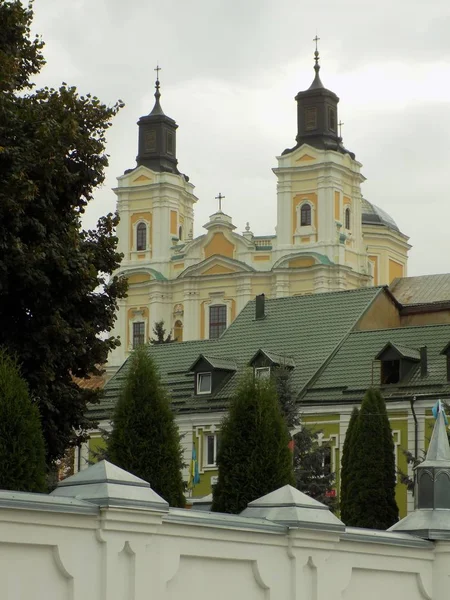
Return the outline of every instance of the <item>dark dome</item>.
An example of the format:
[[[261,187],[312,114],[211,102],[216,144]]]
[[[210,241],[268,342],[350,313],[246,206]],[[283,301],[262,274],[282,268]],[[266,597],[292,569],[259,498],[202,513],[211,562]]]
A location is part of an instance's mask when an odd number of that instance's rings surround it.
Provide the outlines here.
[[[366,200],[367,199],[362,198],[362,225],[384,225],[393,230],[400,232],[398,227],[394,220],[387,212]]]

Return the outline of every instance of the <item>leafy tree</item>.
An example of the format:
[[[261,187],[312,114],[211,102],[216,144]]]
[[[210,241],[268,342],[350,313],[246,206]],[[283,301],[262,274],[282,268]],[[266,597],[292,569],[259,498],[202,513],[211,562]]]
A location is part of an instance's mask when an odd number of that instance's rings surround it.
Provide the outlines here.
[[[347,518],[346,524],[352,526],[386,530],[398,520],[398,513],[391,504],[395,493],[395,477],[394,448],[391,433],[389,437],[385,418],[386,410],[384,401],[378,389],[369,389],[366,393],[362,402],[360,412],[356,422],[355,430],[351,437],[351,443],[347,473],[348,483],[343,500],[345,504],[344,513]]]
[[[41,39],[30,39],[30,27],[33,15],[31,3],[26,7],[18,0],[0,0],[0,322],[0,345],[17,357],[24,377],[39,408],[45,440],[48,465],[62,457],[76,430],[81,438],[90,424],[85,417],[87,403],[96,399],[95,391],[79,389],[72,376],[84,378],[90,373],[100,375],[99,366],[106,362],[109,351],[120,343],[116,337],[104,337],[113,327],[118,299],[126,294],[126,281],[110,276],[120,264],[115,233],[118,217],[110,214],[100,219],[96,229],[82,231],[81,218],[96,186],[103,182],[107,158],[105,151],[105,133],[122,103],[107,108],[93,95],[80,96],[75,88],[63,83],[60,88],[33,90],[32,76],[39,72],[44,63]]]
[[[149,355],[147,346],[140,346],[133,351],[128,361],[128,371],[121,394],[117,403],[113,419],[113,429],[108,438],[108,448],[107,453],[111,462],[149,482],[152,488],[173,506],[183,507],[185,503],[183,492],[184,487],[181,472],[183,467],[179,433],[170,404],[170,400],[164,387],[161,383],[159,375],[153,361]]]
[[[166,334],[166,330],[164,327],[164,320],[156,322],[153,328],[153,332],[156,337],[150,340],[152,344],[163,344],[175,342],[177,340],[172,338],[172,332],[169,332],[169,334]]]
[[[333,510],[337,510],[337,499],[329,495],[333,487],[335,475],[331,470],[328,463],[329,454],[331,450],[330,445],[326,443],[319,444],[320,430],[314,430],[302,423],[295,399],[295,393],[292,386],[291,373],[288,368],[282,367],[277,372],[275,378],[276,390],[282,413],[289,429],[300,428],[299,432],[293,436],[293,461],[296,485],[297,489],[328,506]]]
[[[342,456],[340,478],[340,516],[344,523],[347,523],[350,517],[348,511],[348,493],[351,480],[351,471],[353,459],[351,455],[351,451],[358,421],[359,414],[359,410],[355,407],[352,412],[345,438]]]
[[[46,469],[44,440],[41,427],[39,411],[35,403],[31,401],[26,383],[21,376],[17,364],[4,350],[0,350],[0,489],[34,492],[46,492]]]
[[[240,513],[251,501],[287,484],[295,485],[292,463],[292,456],[288,447],[289,435],[278,401],[275,386],[271,380],[262,380],[254,377],[253,373],[249,371],[242,379],[235,394],[230,403],[229,412],[222,422],[221,433],[221,443],[217,460],[219,472],[218,483],[214,488],[212,510],[229,513]]]
[[[294,437],[294,470],[297,489],[324,504],[334,511],[338,509],[338,502],[336,497],[330,495],[335,479],[335,473],[331,471],[331,458],[330,454],[332,449],[329,443],[319,443],[319,437],[320,431],[316,431],[309,427],[303,425],[300,431]]]

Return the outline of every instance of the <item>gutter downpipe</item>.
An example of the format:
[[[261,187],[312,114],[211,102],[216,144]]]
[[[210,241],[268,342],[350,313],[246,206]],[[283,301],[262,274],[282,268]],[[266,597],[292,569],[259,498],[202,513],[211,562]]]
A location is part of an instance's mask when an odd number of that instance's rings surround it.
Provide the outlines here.
[[[415,456],[417,459],[418,451],[418,422],[416,414],[414,407],[414,403],[416,402],[416,396],[413,396],[410,400],[410,404],[412,413],[414,420],[415,426],[414,424],[415,440],[414,446],[415,450]]]

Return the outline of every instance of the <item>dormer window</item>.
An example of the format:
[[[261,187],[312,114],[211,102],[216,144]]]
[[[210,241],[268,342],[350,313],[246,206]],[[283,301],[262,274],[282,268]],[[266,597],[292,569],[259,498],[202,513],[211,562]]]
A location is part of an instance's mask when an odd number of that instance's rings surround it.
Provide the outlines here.
[[[195,394],[199,395],[214,394],[222,385],[226,381],[235,373],[237,368],[235,362],[229,359],[216,358],[200,355],[189,370],[195,374]]]
[[[383,385],[397,384],[405,380],[410,373],[421,361],[421,355],[419,350],[403,346],[389,342],[384,347],[374,359],[381,362],[380,379],[380,383]]]
[[[204,394],[210,394],[212,390],[212,376],[211,372],[205,372],[201,373],[197,373],[197,395]]]
[[[255,378],[268,379],[274,370],[282,368],[292,369],[296,366],[291,356],[289,356],[272,352],[267,350],[259,349],[249,362],[249,364],[254,370]]]
[[[269,367],[258,367],[254,369],[255,373],[255,377],[258,379],[268,379],[270,378],[271,368]]]

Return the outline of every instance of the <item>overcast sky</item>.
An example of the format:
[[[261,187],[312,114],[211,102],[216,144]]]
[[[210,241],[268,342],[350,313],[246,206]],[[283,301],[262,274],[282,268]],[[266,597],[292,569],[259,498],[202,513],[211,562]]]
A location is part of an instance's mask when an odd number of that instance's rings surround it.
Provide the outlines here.
[[[35,0],[34,30],[43,36],[47,63],[37,84],[58,86],[63,80],[111,105],[120,97],[126,105],[115,119],[108,136],[109,167],[104,188],[98,191],[85,219],[86,226],[93,226],[99,216],[115,209],[115,196],[111,189],[125,169],[135,166],[138,118],[152,109],[156,63],[161,64],[161,107],[178,123],[177,152],[179,167],[196,187],[195,236],[218,206],[214,198],[220,192],[226,196],[222,207],[231,217],[240,232],[248,220],[255,235],[273,234],[276,218],[276,156],[296,142],[296,92],[308,88],[313,78],[313,38],[318,31],[322,82],[340,97],[339,117],[344,123],[342,134],[345,146],[356,154],[367,180],[362,187],[364,197],[391,214],[403,232],[410,236],[409,276],[450,271],[450,2],[446,0],[379,0],[375,2],[352,0],[168,0]]]

